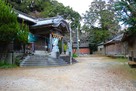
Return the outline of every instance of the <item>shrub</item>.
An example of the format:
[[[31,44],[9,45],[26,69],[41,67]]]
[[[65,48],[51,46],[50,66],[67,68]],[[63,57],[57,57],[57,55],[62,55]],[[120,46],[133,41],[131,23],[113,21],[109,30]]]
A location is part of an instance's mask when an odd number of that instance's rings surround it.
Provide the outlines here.
[[[14,64],[11,64],[0,62],[0,68],[14,68],[18,66]],[[6,61],[5,60],[5,62],[6,62]]]
[[[78,57],[78,56],[75,52],[73,55],[74,58]]]

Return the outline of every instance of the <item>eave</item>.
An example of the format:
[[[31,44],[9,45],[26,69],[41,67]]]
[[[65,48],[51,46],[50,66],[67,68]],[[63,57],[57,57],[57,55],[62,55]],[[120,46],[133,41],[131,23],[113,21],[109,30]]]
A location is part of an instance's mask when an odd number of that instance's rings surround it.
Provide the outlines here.
[[[37,21],[37,23],[36,24],[31,26],[30,29],[30,31],[34,34],[36,34],[45,35],[55,31],[57,31],[61,33],[63,36],[66,32],[67,33],[70,31],[68,23],[61,17],[60,16],[58,17],[47,18],[42,20]]]

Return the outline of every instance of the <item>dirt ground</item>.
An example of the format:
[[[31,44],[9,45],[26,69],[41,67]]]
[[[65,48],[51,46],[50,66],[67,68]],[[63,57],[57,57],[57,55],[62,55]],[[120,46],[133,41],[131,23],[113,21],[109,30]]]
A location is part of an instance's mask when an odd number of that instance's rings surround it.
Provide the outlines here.
[[[81,57],[77,58],[78,62],[72,65],[67,66],[53,67],[42,67],[36,68],[38,67],[32,68],[24,68],[4,69],[0,69],[0,91],[136,91],[136,81],[135,77],[136,75],[134,75],[136,71],[132,72],[126,67],[127,63],[119,62],[115,61],[118,59],[113,59],[108,57],[98,56],[88,56],[86,57]]]

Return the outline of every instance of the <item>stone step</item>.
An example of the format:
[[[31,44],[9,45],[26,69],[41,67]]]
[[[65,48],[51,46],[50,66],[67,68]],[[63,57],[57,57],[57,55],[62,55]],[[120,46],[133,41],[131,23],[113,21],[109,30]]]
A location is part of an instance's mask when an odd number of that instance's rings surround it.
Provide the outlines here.
[[[49,63],[45,64],[47,63],[41,64],[26,64],[28,63],[20,65],[21,67],[28,66],[57,66],[66,65],[68,64],[55,64]]]
[[[35,55],[45,55],[48,54],[44,51],[36,50],[34,54]]]
[[[47,64],[48,66],[48,64],[51,65],[56,65],[67,64],[65,63],[24,63],[23,65],[29,64],[32,65],[30,64],[39,65]]]
[[[30,67],[35,66],[57,66],[68,65],[67,62],[66,62],[62,59],[60,58],[56,59],[48,56],[46,55],[47,56],[42,55],[38,56],[40,55],[33,55],[28,57],[19,65],[22,67],[27,67],[32,66]]]
[[[48,62],[50,61],[44,62],[33,62],[27,61],[24,63],[30,63],[37,64],[41,63],[39,64],[44,63],[48,63],[57,64],[61,63],[65,64],[67,62]]]

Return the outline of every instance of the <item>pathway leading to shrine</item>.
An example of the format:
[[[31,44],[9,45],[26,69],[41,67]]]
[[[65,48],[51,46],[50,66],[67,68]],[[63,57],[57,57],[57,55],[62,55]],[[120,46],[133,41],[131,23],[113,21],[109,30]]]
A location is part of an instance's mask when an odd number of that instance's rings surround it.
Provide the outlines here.
[[[31,68],[24,68],[4,69],[0,69],[0,91],[136,91],[136,82],[135,75],[130,72],[127,69],[125,65],[127,64],[120,62],[116,62],[116,59],[108,58],[110,57],[96,56],[88,56],[86,57],[81,57],[77,58],[78,62],[72,65],[65,66],[51,67],[45,67],[39,68],[35,67]]]

